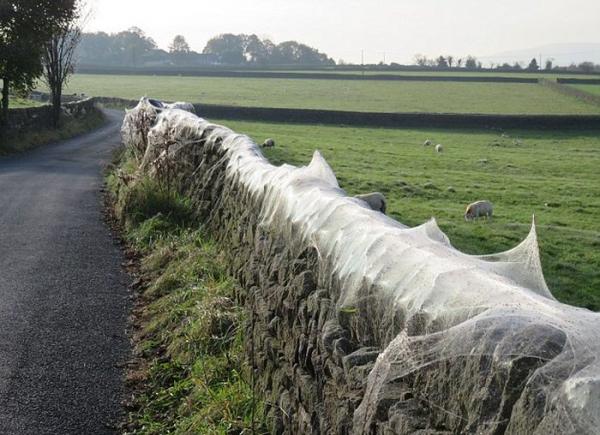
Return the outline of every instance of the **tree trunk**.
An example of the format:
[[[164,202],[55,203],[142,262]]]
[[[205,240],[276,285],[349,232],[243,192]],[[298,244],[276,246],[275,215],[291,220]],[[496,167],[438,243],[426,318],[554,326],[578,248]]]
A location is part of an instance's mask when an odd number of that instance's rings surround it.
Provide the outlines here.
[[[62,88],[62,86],[56,85],[52,92],[52,119],[53,127],[57,128],[59,124],[61,112]]]
[[[60,120],[60,113],[61,109],[60,105],[62,97],[60,91],[56,91],[52,93],[52,124],[55,128],[58,127],[58,124]]]
[[[2,105],[0,117],[0,126],[5,127],[8,123],[9,96],[9,81],[7,78],[3,78],[2,95]],[[2,128],[2,132],[4,132],[5,128]]]

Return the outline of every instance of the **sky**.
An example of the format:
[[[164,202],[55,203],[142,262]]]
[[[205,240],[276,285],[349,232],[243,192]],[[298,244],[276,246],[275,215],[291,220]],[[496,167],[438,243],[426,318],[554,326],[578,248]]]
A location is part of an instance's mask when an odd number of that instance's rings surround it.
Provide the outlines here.
[[[86,26],[86,31],[98,31],[117,32],[133,26],[139,27],[165,49],[176,34],[184,35],[192,49],[200,51],[212,36],[223,33],[247,33],[269,38],[276,43],[288,40],[296,40],[315,47],[337,60],[359,63],[363,52],[365,63],[387,62],[412,63],[415,54],[420,53],[431,57],[451,54],[459,58],[472,53],[483,61],[498,53],[560,43],[600,43],[600,0],[316,0],[225,0],[213,1],[191,0],[87,0],[92,12]],[[600,59],[598,50],[589,56]],[[555,53],[542,53],[549,56]]]

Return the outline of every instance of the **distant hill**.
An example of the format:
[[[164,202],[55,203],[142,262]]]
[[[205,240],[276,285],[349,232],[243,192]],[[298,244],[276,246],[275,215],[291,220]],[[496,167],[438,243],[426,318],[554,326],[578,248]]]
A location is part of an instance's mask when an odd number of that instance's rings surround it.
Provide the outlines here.
[[[563,66],[567,66],[573,63],[578,64],[585,61],[589,61],[600,64],[600,43],[563,43],[561,44],[552,44],[526,49],[502,52],[489,56],[481,56],[480,59],[485,63],[493,62],[498,63],[502,63],[507,62],[512,64],[516,61],[527,64],[533,58],[539,59],[541,53],[543,63],[549,58],[552,58],[555,65]]]

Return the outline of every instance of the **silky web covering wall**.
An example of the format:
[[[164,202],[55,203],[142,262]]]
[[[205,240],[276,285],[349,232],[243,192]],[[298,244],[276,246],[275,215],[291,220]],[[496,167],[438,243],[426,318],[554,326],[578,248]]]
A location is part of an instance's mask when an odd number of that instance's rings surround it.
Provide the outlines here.
[[[333,171],[317,151],[308,166],[272,166],[251,139],[182,110],[165,108],[145,98],[127,114],[122,129],[123,140],[139,163],[138,178],[150,176],[190,197],[200,220],[228,254],[232,273],[242,285],[239,300],[249,312],[247,346],[276,433],[372,433],[593,434],[600,429],[600,314],[556,302],[543,278],[534,223],[527,239],[510,251],[484,256],[467,255],[455,249],[433,220],[413,229],[368,208],[364,202],[348,196],[339,186]]]

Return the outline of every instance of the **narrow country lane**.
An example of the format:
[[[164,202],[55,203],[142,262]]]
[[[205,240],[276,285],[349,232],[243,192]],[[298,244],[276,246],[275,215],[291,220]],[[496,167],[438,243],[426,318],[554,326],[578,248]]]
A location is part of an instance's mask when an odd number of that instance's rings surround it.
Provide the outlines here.
[[[118,111],[106,111],[110,122],[102,128],[84,136],[41,148],[27,154],[0,159],[0,434],[85,434],[112,433],[120,412],[123,388],[123,362],[128,358],[129,346],[126,331],[129,302],[126,275],[121,269],[122,256],[102,218],[101,188],[103,167],[119,140],[118,130],[123,116]]]

